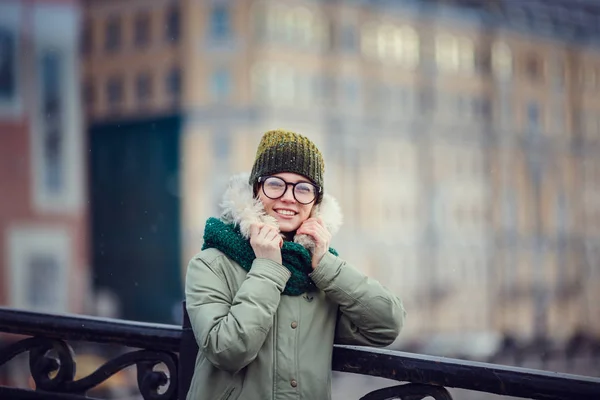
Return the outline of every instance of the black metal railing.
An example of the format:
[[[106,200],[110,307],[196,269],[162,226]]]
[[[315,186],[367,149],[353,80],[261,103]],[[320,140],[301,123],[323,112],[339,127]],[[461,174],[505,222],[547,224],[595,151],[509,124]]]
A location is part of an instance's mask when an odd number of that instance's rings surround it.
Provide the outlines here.
[[[190,384],[198,348],[185,314],[183,327],[67,315],[55,315],[4,308],[0,308],[0,332],[22,335],[0,349],[0,370],[20,355],[28,355],[28,366],[34,389],[0,386],[0,399],[18,399],[82,400],[96,387],[127,367],[136,366],[137,390],[145,400],[167,400],[184,399]],[[332,370],[392,379],[403,383],[372,392],[362,397],[363,400],[376,400],[395,399],[419,400],[429,396],[437,400],[452,399],[446,388],[459,388],[488,393],[535,399],[600,399],[600,379],[588,377],[429,356],[387,350],[335,345]],[[116,355],[87,376],[76,380],[76,363],[73,349],[70,344],[80,342],[117,345],[129,349]]]

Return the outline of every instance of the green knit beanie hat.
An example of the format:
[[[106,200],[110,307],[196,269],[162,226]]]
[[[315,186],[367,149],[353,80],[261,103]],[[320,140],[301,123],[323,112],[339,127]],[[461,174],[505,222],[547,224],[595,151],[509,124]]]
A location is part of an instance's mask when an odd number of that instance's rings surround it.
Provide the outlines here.
[[[323,156],[314,143],[304,136],[296,133],[284,130],[273,130],[265,133],[260,142],[257,151],[249,182],[252,186],[256,183],[259,177],[284,172],[296,173],[304,176],[323,189],[323,183],[324,165]]]

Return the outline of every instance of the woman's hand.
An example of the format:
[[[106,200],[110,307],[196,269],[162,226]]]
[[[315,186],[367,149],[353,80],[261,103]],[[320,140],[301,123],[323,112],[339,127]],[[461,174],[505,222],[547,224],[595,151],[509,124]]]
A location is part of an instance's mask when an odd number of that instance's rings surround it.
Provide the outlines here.
[[[282,265],[281,247],[283,246],[283,240],[277,228],[263,224],[255,224],[251,226],[250,233],[250,244],[257,258],[262,258],[269,259]]]
[[[332,235],[327,229],[320,218],[310,218],[303,222],[303,223],[297,231],[297,234],[305,234],[311,236],[315,242],[315,249],[312,255],[312,265],[313,271],[317,267],[322,258],[329,249],[331,239]]]

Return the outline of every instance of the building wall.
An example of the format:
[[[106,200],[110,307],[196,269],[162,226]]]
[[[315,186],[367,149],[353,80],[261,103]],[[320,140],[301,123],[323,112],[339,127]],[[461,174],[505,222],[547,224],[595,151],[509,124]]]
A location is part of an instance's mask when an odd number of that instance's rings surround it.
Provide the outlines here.
[[[88,232],[84,170],[85,156],[79,93],[78,65],[79,5],[73,1],[39,1],[35,2],[5,1],[0,3],[0,33],[6,52],[0,72],[3,76],[0,98],[0,163],[0,185],[3,195],[0,213],[0,304],[32,310],[58,312],[86,312],[85,305],[88,299]]]
[[[183,43],[179,29],[185,12],[178,2],[170,0],[153,0],[140,2],[107,1],[103,2],[90,1],[84,10],[81,51],[82,85],[86,107],[90,121],[109,116],[166,113],[170,112],[178,105],[182,95],[181,59],[183,52]]]
[[[182,108],[188,117],[182,144],[184,260],[199,251],[204,221],[216,212],[219,197],[229,174],[250,169],[261,131],[280,126],[304,132],[316,141],[326,154],[328,189],[339,198],[346,216],[346,227],[334,243],[357,267],[389,284],[405,301],[410,313],[405,338],[440,332],[509,332],[526,339],[545,331],[557,338],[565,338],[579,328],[598,334],[598,285],[599,168],[596,156],[600,139],[600,47],[571,42],[515,23],[488,30],[478,18],[449,6],[425,10],[405,4],[401,9],[386,9],[342,2],[334,3],[257,1],[226,1],[202,2],[187,0],[177,3],[182,12],[180,41],[175,48],[159,43],[148,56],[128,47],[113,57],[99,50],[85,61],[88,77],[102,86],[108,72],[128,76],[131,90],[135,65],[179,65],[182,69]],[[166,1],[94,2],[87,12],[97,38],[102,38],[106,16],[118,6],[125,19],[145,6],[159,18],[172,3]],[[137,107],[131,100],[118,117],[162,110]],[[97,118],[105,118],[102,96],[98,96]],[[488,2],[492,9],[503,2]]]

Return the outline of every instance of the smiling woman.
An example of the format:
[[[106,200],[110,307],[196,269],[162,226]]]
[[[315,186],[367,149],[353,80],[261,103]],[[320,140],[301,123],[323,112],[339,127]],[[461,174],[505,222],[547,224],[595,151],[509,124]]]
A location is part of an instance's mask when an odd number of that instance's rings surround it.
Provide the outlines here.
[[[331,398],[331,364],[334,343],[374,346],[387,346],[396,339],[404,322],[405,312],[400,300],[379,283],[365,276],[347,263],[329,246],[332,236],[340,229],[342,217],[338,204],[324,189],[324,163],[322,154],[307,137],[291,132],[278,130],[265,133],[259,145],[251,173],[232,177],[221,204],[223,208],[220,218],[210,218],[205,227],[203,248],[189,263],[186,279],[186,306],[199,350],[188,399],[237,399],[252,400],[293,398],[326,400]]]

